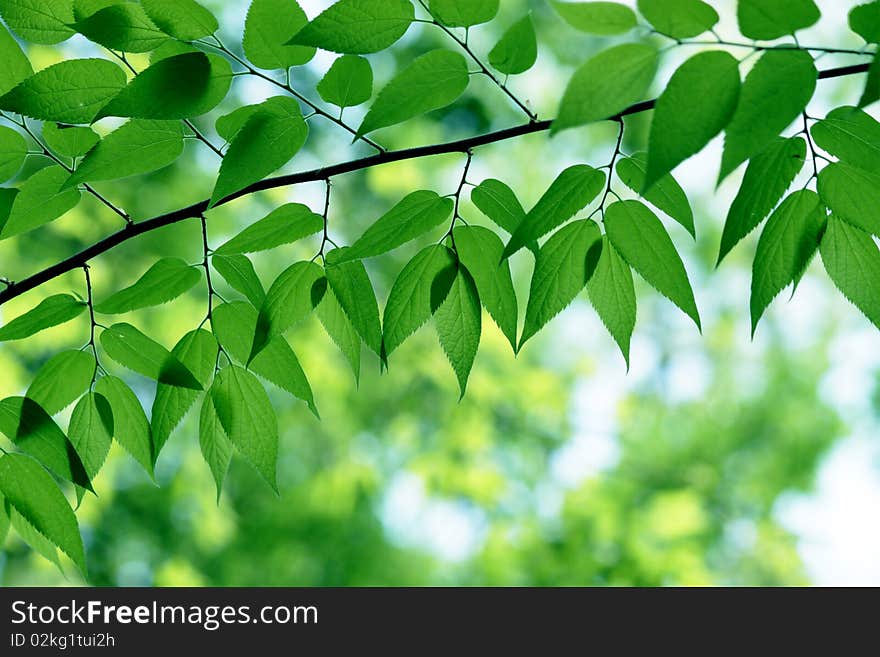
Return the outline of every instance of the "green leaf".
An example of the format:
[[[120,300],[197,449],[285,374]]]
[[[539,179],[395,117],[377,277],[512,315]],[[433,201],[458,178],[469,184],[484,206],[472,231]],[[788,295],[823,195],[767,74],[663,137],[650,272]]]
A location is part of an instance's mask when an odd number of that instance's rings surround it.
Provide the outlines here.
[[[453,210],[454,202],[451,198],[441,197],[434,191],[421,190],[409,194],[370,226],[352,246],[339,255],[339,262],[373,257],[395,249],[429,231],[447,220]]]
[[[0,545],[5,544],[5,540],[8,534],[8,531],[11,523],[9,515],[6,510],[5,497],[0,492]]]
[[[537,59],[537,40],[531,16],[527,14],[508,29],[489,53],[489,62],[496,70],[507,75],[513,75],[522,73],[530,69],[535,63]]]
[[[233,447],[222,426],[211,395],[205,395],[202,405],[199,423],[199,443],[202,454],[211,471],[215,481],[218,503],[220,496],[223,482],[227,474],[232,455]]]
[[[59,294],[47,298],[42,301],[34,308],[11,321],[0,329],[0,341],[19,340],[29,337],[44,330],[67,322],[79,316],[87,307],[85,303],[67,294]]]
[[[863,313],[874,325],[880,328],[880,288],[876,285],[880,277],[880,250],[870,235],[833,215],[828,220],[827,228],[820,245],[820,252],[823,264],[829,276],[841,293]]]
[[[79,21],[88,17],[107,7],[120,4],[130,0],[72,0],[74,21]],[[69,5],[71,0],[67,0]]]
[[[340,260],[336,257],[344,254],[346,250],[340,249],[327,254],[325,271],[327,280],[340,305],[356,330],[368,347],[378,354],[381,354],[382,340],[382,331],[377,300],[370,280],[362,261]]]
[[[80,458],[63,432],[49,415],[36,401],[21,397],[12,397],[0,401],[0,432],[4,433],[17,447],[37,459],[59,477],[91,490],[91,483]]]
[[[568,220],[595,199],[604,186],[606,178],[604,173],[587,165],[574,165],[564,170],[555,180],[513,234],[505,249],[503,257],[509,257],[531,241],[536,240]]]
[[[454,239],[460,261],[474,280],[482,304],[508,339],[513,349],[516,350],[517,325],[517,302],[508,260],[502,260],[504,245],[500,238],[490,230],[479,226],[459,226],[454,231]]]
[[[262,103],[261,108],[251,116],[234,136],[223,160],[216,185],[212,194],[211,205],[215,205],[223,199],[262,179],[284,165],[298,152],[305,142],[308,134],[308,128],[302,117],[299,104],[295,99],[286,97],[274,97]]]
[[[279,275],[270,287],[259,313],[255,337],[250,359],[257,355],[272,337],[279,335],[311,313],[326,289],[326,282],[323,269],[312,261],[301,261],[294,264]]]
[[[644,152],[638,152],[627,158],[620,159],[617,164],[616,171],[622,182],[633,191],[639,194],[647,201],[682,225],[691,235],[695,238],[694,216],[686,194],[674,178],[668,173],[660,178],[644,191],[646,187],[645,183],[647,170],[648,154]]]
[[[558,14],[572,27],[586,33],[600,35],[613,35],[625,33],[636,27],[637,23],[637,18],[634,12],[628,7],[616,2],[561,2],[553,1],[551,3]]]
[[[456,275],[457,263],[454,255],[445,245],[436,244],[419,251],[401,271],[391,289],[384,312],[383,358],[387,357],[430,318],[445,299]]]
[[[814,92],[818,75],[812,58],[806,51],[787,49],[767,51],[754,66],[743,84],[738,105],[726,131],[721,170],[719,182],[743,162],[761,151],[803,112]]]
[[[603,323],[619,347],[629,369],[630,341],[635,326],[637,305],[631,269],[607,238],[603,235],[600,256],[594,272],[587,285],[589,299]]]
[[[197,267],[191,266],[180,258],[172,257],[159,260],[131,286],[117,292],[95,306],[96,311],[103,314],[120,314],[143,308],[164,304],[182,295],[201,280],[201,272]]]
[[[243,48],[245,55],[256,67],[269,70],[278,69],[286,69],[308,63],[314,56],[316,48],[297,45],[287,45],[291,38],[299,32],[308,22],[306,14],[295,0],[253,0],[248,11],[243,40]]]
[[[261,307],[265,299],[265,290],[250,260],[245,255],[232,255],[228,256],[214,255],[212,259],[213,267],[231,287],[242,294],[257,308]]]
[[[870,65],[863,93],[858,104],[859,108],[864,108],[880,99],[880,53],[874,55],[874,58]]]
[[[105,398],[109,404],[112,412],[113,424],[112,436],[147,472],[150,476],[154,477],[153,464],[154,460],[153,455],[154,451],[149,422],[138,398],[128,385],[122,380],[113,376],[105,376],[96,381],[95,392]]]
[[[71,350],[56,354],[43,364],[28,388],[26,396],[37,403],[50,415],[54,415],[64,409],[72,403],[89,388],[96,370],[96,362],[93,354],[89,351],[77,351]]]
[[[150,64],[154,64],[162,60],[176,55],[199,52],[199,50],[192,45],[185,42],[169,39],[150,53],[149,58]]]
[[[38,531],[19,513],[8,503],[4,503],[6,515],[8,513],[9,521],[11,526],[22,540],[35,552],[52,563],[63,573],[63,570],[56,546]]]
[[[42,129],[42,136],[47,145],[60,156],[76,158],[83,156],[99,142],[100,138],[91,128],[74,126],[52,122],[46,122]]]
[[[11,179],[18,173],[26,158],[28,149],[26,140],[16,131],[10,128],[4,126],[0,126],[0,182],[4,182]]]
[[[0,187],[0,235],[2,235],[2,230],[10,214],[14,202],[20,190],[13,188],[6,188]]]
[[[692,289],[682,261],[660,220],[645,206],[637,201],[624,201],[611,204],[605,212],[605,226],[609,240],[625,261],[649,283],[691,317],[700,329],[700,320]]]
[[[43,536],[73,560],[82,573],[86,572],[84,549],[76,518],[65,497],[50,475],[32,458],[19,454],[5,454],[0,457],[0,489],[7,503]]]
[[[192,118],[209,112],[224,99],[230,87],[233,76],[231,67],[227,60],[221,56],[199,52],[186,52],[159,60],[133,78],[100,112],[97,118],[112,116],[166,120]]]
[[[479,296],[474,282],[469,273],[460,265],[444,300],[434,312],[434,325],[442,348],[449,360],[457,377],[462,399],[465,393],[468,379],[479,345],[481,333],[481,308]]]
[[[815,123],[811,129],[812,137],[818,146],[846,163],[875,173],[880,172],[880,124],[872,117],[857,107],[840,107],[831,111],[826,118]]]
[[[738,0],[737,9],[737,17],[741,33],[748,38],[758,40],[773,40],[813,25],[820,19],[821,13],[813,0]]]
[[[268,215],[249,226],[236,236],[225,243],[214,252],[220,255],[230,255],[242,253],[249,253],[271,249],[286,244],[292,243],[322,230],[324,222],[323,217],[313,212],[307,206],[296,203],[288,203],[274,210]]]
[[[719,15],[710,5],[700,0],[638,0],[637,6],[639,10],[656,31],[676,39],[692,38],[712,29],[719,22]]]
[[[34,43],[52,45],[63,41],[73,36],[74,32],[68,25],[74,21],[72,6],[71,0],[0,0],[0,14],[8,27],[24,40]]]
[[[19,193],[13,201],[8,219],[0,232],[0,239],[6,239],[32,230],[57,219],[77,205],[81,197],[80,192],[76,189],[62,189],[69,175],[61,166],[54,165],[45,168],[32,175],[22,186]]]
[[[522,335],[519,344],[519,349],[544,326],[571,303],[586,285],[596,267],[601,245],[599,228],[594,221],[580,220],[568,224],[552,235],[543,246],[538,254],[532,279]]]
[[[260,108],[260,104],[253,104],[238,108],[229,113],[219,117],[216,121],[215,128],[219,136],[223,138],[225,141],[230,142],[241,128]]]
[[[114,180],[147,173],[160,169],[172,163],[182,154],[184,146],[184,135],[182,123],[178,121],[161,121],[133,119],[107,135],[89,152],[64,185],[69,188],[87,181]]]
[[[20,83],[0,98],[0,109],[21,114],[35,119],[71,123],[91,123],[106,104],[125,87],[126,77],[121,68],[107,59],[74,59],[63,61],[43,69]]]
[[[767,217],[782,197],[804,165],[806,152],[806,141],[800,137],[786,139],[778,137],[766,149],[751,159],[746,170],[739,192],[731,204],[725,224],[717,263],[719,264],[738,242],[745,237]]]
[[[317,91],[324,101],[342,108],[355,106],[366,102],[372,97],[373,73],[369,61],[362,57],[353,55],[343,55],[334,61],[332,65],[317,86]]]
[[[461,54],[445,50],[434,50],[417,58],[399,72],[380,92],[357,131],[359,137],[383,127],[392,126],[433,110],[447,106],[454,102],[466,89],[470,78],[466,61]]]
[[[172,432],[178,425],[195,402],[199,395],[198,391],[166,384],[160,382],[157,387],[156,394],[152,407],[151,418],[151,430],[153,437],[154,449],[152,459],[154,465],[162,448]],[[187,333],[172,350],[172,354],[192,372],[201,384],[203,388],[207,388],[213,376],[218,354],[218,344],[213,335],[207,331],[200,329]]]
[[[439,22],[450,27],[468,27],[489,22],[496,16],[499,10],[499,0],[429,0],[430,12]]]
[[[92,41],[107,48],[132,53],[150,52],[169,38],[156,27],[139,4],[127,2],[106,7],[74,24],[75,30]]]
[[[203,389],[202,385],[189,369],[175,356],[162,346],[142,333],[132,325],[125,323],[117,323],[105,330],[101,336],[101,343],[110,358],[131,370],[162,383],[198,391]]]
[[[793,193],[785,199],[770,217],[759,240],[753,265],[750,304],[753,336],[763,312],[771,302],[785,287],[799,279],[817,251],[826,220],[825,210],[817,194],[811,190],[803,189]]]
[[[0,73],[0,97],[33,74],[33,69],[28,59],[15,39],[4,26],[0,25],[0,61],[4,62]]]
[[[332,290],[328,288],[316,307],[315,311],[324,329],[341,351],[351,367],[356,381],[359,381],[361,349],[361,339],[336,298]]]
[[[880,236],[880,175],[871,173],[841,162],[827,165],[818,175],[817,190],[823,201],[838,217],[872,234]]]
[[[607,49],[592,57],[577,69],[569,82],[562,99],[558,115],[550,130],[554,134],[562,130],[613,117],[634,103],[643,99],[649,88],[657,70],[658,54],[654,47],[646,44],[624,44]]]
[[[74,408],[69,425],[69,437],[77,452],[81,457],[87,473],[92,480],[97,474],[103,465],[111,446],[114,429],[114,418],[112,409],[108,400],[101,393],[90,392],[83,396]]]
[[[317,413],[311,388],[297,357],[285,339],[276,335],[266,346],[248,365],[248,369],[305,402],[317,417]],[[252,306],[245,302],[233,302],[222,304],[213,310],[211,324],[216,337],[227,353],[242,365],[247,363],[253,343],[258,314]]]
[[[235,365],[231,365],[219,371],[209,393],[221,425],[232,444],[272,487],[277,493],[276,474],[277,454],[279,437],[276,417],[267,394],[258,380],[249,372]]]
[[[190,41],[208,36],[217,31],[219,27],[217,19],[210,11],[194,0],[141,0],[141,5],[154,24],[167,34],[183,41]]]
[[[291,38],[287,43],[293,45],[313,46],[344,54],[368,54],[384,50],[400,39],[408,29],[415,16],[414,8],[409,0],[338,0]]]
[[[867,43],[880,43],[880,2],[875,1],[865,4],[859,5],[850,10],[848,17],[849,26],[855,32],[864,38]]]
[[[710,51],[694,55],[678,68],[659,97],[653,115],[649,140],[648,161],[648,174],[645,183],[648,189],[682,162],[701,150],[728,125],[736,108],[740,93],[740,81],[737,60],[727,52]]]
[[[514,192],[504,182],[488,178],[471,190],[471,201],[483,214],[508,233],[513,234],[525,218],[526,213]],[[526,246],[537,255],[538,249],[537,242],[533,240]]]

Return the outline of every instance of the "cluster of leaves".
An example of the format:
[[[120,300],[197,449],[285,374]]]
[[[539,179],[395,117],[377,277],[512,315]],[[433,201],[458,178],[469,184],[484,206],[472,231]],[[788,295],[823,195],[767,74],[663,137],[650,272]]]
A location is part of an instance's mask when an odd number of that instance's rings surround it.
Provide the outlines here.
[[[818,121],[805,112],[819,77],[812,53],[831,49],[728,43],[716,36],[717,11],[701,0],[638,0],[649,37],[611,47],[586,60],[572,75],[550,128],[553,133],[598,121],[615,120],[621,130],[610,163],[597,167],[579,163],[563,170],[528,212],[510,186],[494,178],[475,184],[467,179],[474,152],[467,143],[458,148],[466,158],[460,184],[452,194],[414,190],[383,214],[350,246],[340,247],[329,237],[330,178],[319,171],[312,179],[327,182],[322,214],[295,202],[279,207],[216,249],[210,249],[205,211],[272,184],[266,178],[289,163],[308,141],[310,117],[320,116],[379,153],[369,162],[380,164],[387,151],[367,135],[450,105],[462,96],[474,74],[485,75],[528,119],[531,132],[545,127],[507,85],[507,76],[525,73],[537,62],[537,39],[530,14],[511,23],[484,60],[469,46],[469,31],[496,18],[500,0],[419,0],[418,8],[409,0],[339,0],[310,21],[294,0],[252,0],[239,54],[220,42],[216,17],[194,0],[0,0],[0,58],[0,110],[10,126],[0,126],[0,179],[14,179],[31,153],[52,162],[16,186],[0,188],[0,240],[49,225],[90,194],[125,220],[127,231],[138,223],[89,184],[156,172],[181,156],[185,138],[199,139],[222,159],[211,198],[187,217],[202,221],[202,261],[194,266],[176,258],[162,258],[127,288],[95,301],[85,260],[86,297],[57,294],[0,328],[0,340],[19,340],[88,312],[92,332],[85,348],[58,353],[43,366],[24,396],[0,401],[0,429],[18,449],[0,456],[1,523],[12,526],[41,553],[57,561],[56,547],[85,570],[76,519],[55,479],[72,483],[78,499],[89,492],[115,438],[150,474],[165,442],[187,412],[200,401],[200,446],[220,491],[233,453],[248,461],[274,489],[279,433],[264,381],[290,393],[318,412],[307,378],[284,332],[314,312],[358,376],[363,343],[386,365],[394,350],[431,318],[463,393],[479,346],[483,307],[517,351],[584,290],[627,360],[636,317],[634,271],[700,325],[700,316],[685,266],[657,210],[695,235],[693,211],[672,170],[725,132],[719,182],[748,161],[743,183],[726,220],[719,260],[769,216],[756,252],[752,290],[753,327],[777,293],[800,279],[817,250],[833,282],[878,326],[880,254],[872,236],[879,235],[880,125],[862,109],[880,98],[880,65],[872,63],[859,107],[840,107]],[[205,319],[170,350],[127,322],[104,326],[96,319],[169,303],[205,280],[209,305]],[[427,52],[402,66],[376,95],[356,129],[344,121],[344,111],[374,97],[370,54],[390,48],[418,21],[440,28],[452,46]],[[737,16],[743,36],[770,42],[815,24],[821,16],[812,0],[739,0]],[[646,101],[662,55],[657,38],[692,46],[706,32],[713,47],[683,61],[657,98],[646,152],[623,153],[625,115],[653,107]],[[629,34],[641,24],[634,10],[613,2],[553,2],[558,17],[578,31],[605,36]],[[419,251],[402,269],[381,312],[364,262],[432,232],[445,226],[439,241]],[[192,123],[221,106],[236,76],[258,76],[284,93],[216,116],[213,131],[226,143],[219,148]],[[293,263],[265,289],[248,255],[275,248],[322,232],[321,248],[314,258]],[[54,45],[77,34],[105,49],[108,57],[64,60],[35,73],[19,41]],[[291,86],[290,69],[310,63],[318,48],[340,54],[315,89],[327,107]],[[157,383],[150,419],[133,391],[100,363],[99,348],[110,360]],[[524,249],[536,259],[521,329],[509,259]],[[880,1],[853,9],[850,24],[870,45],[880,40]],[[467,186],[473,203],[502,233],[464,220],[459,209]],[[217,306],[212,271],[242,296]],[[803,188],[785,196],[809,158],[814,172]],[[91,126],[111,116],[127,121],[102,136]],[[149,66],[138,72],[125,55],[149,52]],[[76,403],[66,433],[52,417]],[[723,47],[745,47],[749,54],[740,62]],[[740,65],[753,54],[759,57],[742,80]],[[803,120],[802,131],[782,137],[793,122]],[[870,49],[840,52],[873,57]],[[8,282],[5,299],[17,292]]]

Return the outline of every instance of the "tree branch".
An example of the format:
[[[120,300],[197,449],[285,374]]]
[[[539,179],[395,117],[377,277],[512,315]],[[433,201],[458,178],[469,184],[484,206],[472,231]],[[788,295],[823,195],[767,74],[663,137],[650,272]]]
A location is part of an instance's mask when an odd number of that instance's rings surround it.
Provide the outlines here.
[[[226,204],[236,199],[260,191],[307,182],[320,181],[332,177],[389,163],[451,153],[466,153],[473,148],[548,130],[552,124],[551,120],[532,122],[451,142],[386,152],[313,170],[263,180],[225,198],[216,205]],[[208,208],[208,199],[190,206],[140,222],[131,224],[74,255],[20,281],[13,283],[0,292],[0,305],[68,272],[81,267],[96,257],[137,236],[187,219],[200,217]],[[868,72],[869,64],[859,64],[825,70],[819,73],[819,79],[829,79]],[[633,105],[607,120],[619,121],[622,117],[650,110],[655,106],[655,100],[648,100]]]

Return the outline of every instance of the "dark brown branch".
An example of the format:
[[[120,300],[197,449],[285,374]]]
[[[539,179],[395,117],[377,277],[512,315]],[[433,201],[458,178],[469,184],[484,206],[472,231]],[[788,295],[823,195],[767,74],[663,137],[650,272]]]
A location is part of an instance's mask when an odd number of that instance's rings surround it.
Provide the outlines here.
[[[223,199],[216,205],[222,205],[255,192],[307,182],[319,181],[343,174],[400,161],[451,153],[467,153],[470,149],[530,134],[548,130],[552,121],[547,120],[528,123],[509,128],[450,142],[386,152],[309,171],[265,179]],[[190,206],[137,223],[129,225],[78,253],[18,282],[13,283],[0,292],[0,305],[68,272],[81,267],[96,257],[137,236],[187,219],[200,217],[208,208],[208,199]],[[859,64],[826,70],[819,73],[819,79],[828,79],[868,72],[869,64]],[[655,99],[634,104],[608,120],[618,120],[625,116],[650,110],[655,106]]]

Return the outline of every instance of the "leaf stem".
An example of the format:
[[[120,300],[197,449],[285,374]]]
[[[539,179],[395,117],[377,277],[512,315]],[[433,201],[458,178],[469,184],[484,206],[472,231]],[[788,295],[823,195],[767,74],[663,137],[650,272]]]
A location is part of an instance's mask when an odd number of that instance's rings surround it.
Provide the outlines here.
[[[90,275],[90,265],[86,263],[82,266],[84,273],[87,291],[87,305],[89,310],[90,322],[90,336],[89,341],[86,346],[91,348],[95,361],[95,366],[90,387],[93,388],[97,379],[98,371],[100,364],[96,344],[95,336],[97,324],[95,316],[92,285]]]

